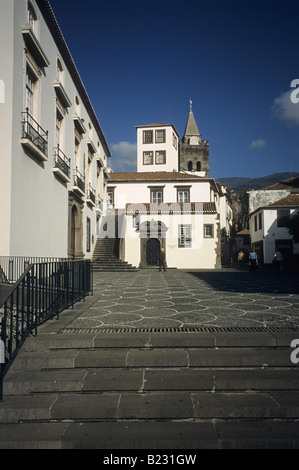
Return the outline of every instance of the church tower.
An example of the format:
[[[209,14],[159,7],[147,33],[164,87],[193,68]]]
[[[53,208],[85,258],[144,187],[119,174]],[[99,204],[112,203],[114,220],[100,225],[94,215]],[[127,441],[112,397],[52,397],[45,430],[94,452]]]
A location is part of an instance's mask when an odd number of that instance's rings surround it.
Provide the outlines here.
[[[183,138],[179,143],[180,152],[179,157],[179,171],[184,171],[201,172],[200,176],[209,176],[209,141],[202,141],[195,119],[192,109],[192,101],[190,101],[190,108],[187,122]]]

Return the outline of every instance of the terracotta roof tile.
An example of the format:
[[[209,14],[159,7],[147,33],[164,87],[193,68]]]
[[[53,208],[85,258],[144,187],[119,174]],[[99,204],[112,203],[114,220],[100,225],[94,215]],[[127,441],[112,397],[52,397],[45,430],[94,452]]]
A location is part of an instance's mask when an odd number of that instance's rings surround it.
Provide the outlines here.
[[[201,213],[208,214],[212,214],[217,213],[215,203],[207,202],[181,203],[177,203],[159,203],[158,204],[152,203],[128,203],[126,206],[126,213],[129,215],[134,215],[135,213],[166,214],[183,214],[181,213],[197,214]]]
[[[285,180],[281,182],[279,182],[264,188],[261,189],[263,190],[278,190],[285,189],[290,190],[295,189],[299,189],[299,177],[292,177],[290,178]]]
[[[299,194],[289,194],[289,195],[279,200],[268,205],[267,207],[284,207],[299,206]]]
[[[134,181],[175,181],[196,180],[205,180],[209,179],[209,178],[177,172],[125,172],[123,173],[110,173],[109,181],[127,182]]]

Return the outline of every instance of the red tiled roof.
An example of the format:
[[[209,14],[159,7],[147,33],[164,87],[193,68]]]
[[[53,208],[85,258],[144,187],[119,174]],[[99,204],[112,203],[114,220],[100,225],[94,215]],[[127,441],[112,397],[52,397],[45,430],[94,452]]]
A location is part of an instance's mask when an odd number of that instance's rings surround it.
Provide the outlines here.
[[[289,194],[289,195],[279,200],[268,205],[267,207],[274,207],[272,206],[279,207],[284,207],[299,206],[299,194]]]
[[[135,213],[166,214],[201,214],[199,213],[208,214],[212,214],[217,213],[215,203],[207,202],[180,203],[174,203],[128,203],[126,206],[126,215],[134,215]]]
[[[278,190],[287,189],[285,190],[299,189],[299,177],[292,177],[290,178],[285,180],[281,182],[279,182],[264,188],[261,189],[263,190]]]
[[[125,182],[136,181],[175,181],[198,180],[209,180],[209,178],[184,173],[176,172],[125,172],[123,173],[110,173],[109,181]]]

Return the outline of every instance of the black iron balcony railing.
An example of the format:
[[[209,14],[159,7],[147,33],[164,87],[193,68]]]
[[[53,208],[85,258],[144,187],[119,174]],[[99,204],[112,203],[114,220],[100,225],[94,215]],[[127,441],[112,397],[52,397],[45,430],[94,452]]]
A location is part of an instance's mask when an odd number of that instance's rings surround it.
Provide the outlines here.
[[[92,293],[93,289],[92,270],[91,260],[81,260],[73,261],[42,263],[30,265],[15,285],[7,300],[0,307],[0,401],[3,401],[3,380],[12,363],[25,340],[31,334],[37,334],[37,327],[49,319],[57,317],[62,310],[73,307],[74,303]]]
[[[91,201],[95,206],[96,203],[96,195],[95,191],[89,183],[87,197],[87,199]]]
[[[61,151],[62,150],[58,146],[54,148],[54,167],[59,169],[68,178],[70,177],[70,158],[67,158],[65,154]]]
[[[81,174],[77,168],[74,171],[74,186],[78,187],[84,194],[85,192],[85,177]]]
[[[45,131],[38,123],[29,113],[28,108],[25,110],[27,111],[22,113],[22,139],[28,139],[42,152],[46,155],[48,155],[48,131]]]

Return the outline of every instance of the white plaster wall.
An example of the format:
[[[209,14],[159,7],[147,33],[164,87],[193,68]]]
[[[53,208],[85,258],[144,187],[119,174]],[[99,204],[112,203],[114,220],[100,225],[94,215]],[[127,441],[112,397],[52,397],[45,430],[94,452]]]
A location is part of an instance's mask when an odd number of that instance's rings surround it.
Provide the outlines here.
[[[40,162],[25,153],[21,144],[21,115],[25,107],[25,79],[26,65],[21,28],[26,23],[26,0],[4,0],[4,15],[1,2],[1,20],[6,26],[0,29],[2,63],[7,64],[5,74],[7,103],[5,103],[5,120],[0,106],[1,130],[6,129],[5,153],[1,153],[2,166],[1,176],[5,183],[0,189],[5,195],[5,199],[1,198],[1,218],[4,222],[6,239],[1,248],[3,255],[32,256],[67,257],[68,241],[68,196],[73,184],[74,154],[74,129],[73,116],[75,112],[75,102],[76,87],[57,49],[54,41],[38,9],[36,11],[39,17],[39,37],[40,43],[50,62],[49,66],[42,70],[40,78],[39,111],[38,121],[44,130],[48,130],[48,161]],[[72,105],[67,110],[64,121],[65,135],[64,153],[71,159],[70,183],[63,183],[53,174],[55,138],[56,95],[54,88],[56,77],[57,56],[61,60],[65,72],[64,87]],[[86,132],[81,143],[80,171],[86,176],[86,191],[88,182],[104,196],[104,179],[102,170],[99,180],[97,179],[96,153],[92,161],[89,182],[87,179],[87,140],[90,134]],[[96,226],[95,208],[91,208],[85,201],[83,212],[83,249],[87,258],[92,256],[93,245],[89,254],[86,250],[86,226],[87,216],[91,221],[91,234],[95,234]],[[93,129],[93,140],[99,154],[106,166],[107,159],[101,144],[99,135]],[[80,115],[87,130],[90,119],[81,99]],[[9,231],[9,215],[10,201],[12,206],[11,213],[11,227]],[[14,91],[12,103],[12,86]]]
[[[178,171],[178,143],[176,149],[172,143],[172,138],[174,131],[173,126],[162,126],[160,127],[145,127],[137,128],[137,172],[167,171]],[[154,165],[143,165],[143,151],[154,151]],[[155,130],[166,129],[166,143],[155,143]],[[153,130],[154,142],[153,144],[143,144],[143,130]],[[157,150],[166,151],[166,164],[155,164],[155,151],[159,151]]]
[[[178,215],[166,215],[154,216],[140,215],[140,224],[148,220],[158,220],[164,223],[168,228],[165,239],[166,257],[168,267],[183,269],[211,269],[215,268],[216,262],[216,244],[217,240],[216,235],[217,231],[215,214],[213,215],[186,215],[182,216]],[[125,260],[129,263],[135,266],[139,266],[140,260],[140,233],[133,225],[132,216],[126,216],[125,253]],[[178,247],[178,226],[181,224],[192,224],[192,247]],[[214,238],[208,239],[203,237],[203,224],[214,224]]]
[[[210,186],[209,182],[194,182],[190,181],[168,182],[162,181],[152,182],[148,182],[114,183],[112,180],[108,185],[115,188],[114,192],[115,196],[115,208],[124,208],[127,203],[150,203],[150,189],[156,187],[162,187],[163,189],[164,203],[177,202],[177,186],[184,187],[190,187],[190,201],[195,202],[210,202]]]
[[[11,169],[12,139],[12,124],[13,92],[14,87],[13,78],[13,24],[14,4],[12,0],[1,0],[0,29],[0,57],[1,65],[0,72],[1,88],[2,94],[0,102],[0,121],[1,137],[0,160],[0,256],[6,255],[10,249],[10,241],[11,203],[9,195],[11,194]]]

